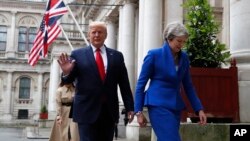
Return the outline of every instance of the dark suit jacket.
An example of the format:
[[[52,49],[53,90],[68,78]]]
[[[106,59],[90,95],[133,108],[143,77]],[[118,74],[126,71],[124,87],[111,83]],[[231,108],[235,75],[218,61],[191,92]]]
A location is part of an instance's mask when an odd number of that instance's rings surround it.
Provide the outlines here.
[[[81,123],[92,123],[96,121],[101,109],[102,104],[101,99],[101,95],[105,93],[108,106],[107,104],[110,113],[114,122],[117,122],[119,117],[119,112],[118,89],[118,85],[119,85],[124,105],[127,111],[134,111],[134,105],[133,98],[128,78],[127,70],[125,66],[124,59],[122,53],[112,49],[106,47],[106,51],[108,64],[105,80],[104,82],[101,80],[95,60],[92,48],[89,45],[88,47],[77,49],[72,51],[71,58],[75,59],[75,65],[73,69],[70,74],[66,77],[62,77],[62,80],[67,83],[71,82],[76,81],[76,92],[74,100],[73,117],[73,121]]]
[[[189,69],[189,61],[188,57],[186,53],[181,50],[179,58],[178,70],[176,72],[176,66],[175,66],[170,47],[169,47],[168,43],[164,43],[164,45],[160,48],[150,50],[145,58],[137,84],[135,96],[135,111],[142,111],[142,107],[145,105],[161,106],[169,109],[176,110],[184,110],[185,106],[180,93],[182,83],[188,98],[194,110],[198,111],[204,108],[203,107],[199,99],[196,94],[194,87],[193,87]],[[150,78],[150,83],[148,88],[145,92],[145,87]]]

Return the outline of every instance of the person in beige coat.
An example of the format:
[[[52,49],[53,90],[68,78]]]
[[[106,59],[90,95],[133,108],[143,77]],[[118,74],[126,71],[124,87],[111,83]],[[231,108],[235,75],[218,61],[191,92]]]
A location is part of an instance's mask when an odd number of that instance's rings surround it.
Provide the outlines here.
[[[79,135],[78,130],[77,123],[73,122],[71,118],[69,118],[70,111],[73,100],[75,88],[73,84],[64,84],[61,82],[56,94],[56,101],[57,115],[54,124],[52,128],[51,135],[49,141],[79,141]]]

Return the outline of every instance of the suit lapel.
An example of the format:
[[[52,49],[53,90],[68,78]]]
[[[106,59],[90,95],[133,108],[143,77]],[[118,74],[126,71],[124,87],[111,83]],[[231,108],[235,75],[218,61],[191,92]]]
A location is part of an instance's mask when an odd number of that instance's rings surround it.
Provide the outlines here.
[[[111,71],[110,72],[111,68],[112,64],[113,66],[114,60],[114,55],[112,51],[110,49],[106,48],[107,60],[107,66],[108,64],[107,68],[105,81],[108,77],[109,75],[109,74]]]
[[[163,61],[165,69],[166,70],[168,70],[171,75],[172,76],[176,76],[177,74],[173,58],[170,47],[169,46],[167,43],[164,43],[164,46],[162,47],[163,49],[163,53],[164,63]]]
[[[185,68],[186,64],[184,64],[185,62],[184,61],[186,60],[183,60],[187,58],[184,57],[184,53],[181,51],[179,58],[179,65],[178,63],[179,67],[177,73],[180,80],[183,75],[183,72],[186,67]]]

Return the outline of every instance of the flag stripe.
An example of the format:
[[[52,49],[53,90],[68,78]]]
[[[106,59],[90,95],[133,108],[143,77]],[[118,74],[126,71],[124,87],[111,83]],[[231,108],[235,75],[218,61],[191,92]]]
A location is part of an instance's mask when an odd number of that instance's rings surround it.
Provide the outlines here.
[[[35,43],[30,53],[30,60],[29,62],[33,60],[33,58],[36,62],[38,60],[40,55],[39,52],[41,52],[41,50],[43,47],[43,39],[44,39],[42,35],[43,33],[41,32],[37,34],[40,36],[36,36],[39,38],[36,38]],[[58,23],[56,25],[52,26],[53,27],[48,30],[49,32],[48,37],[49,41],[48,39],[47,43],[49,46],[56,37],[57,37],[61,30],[60,29]],[[46,57],[46,54],[41,55],[44,57]]]
[[[30,51],[29,56],[28,63],[33,66],[36,64],[39,59],[43,57],[44,58],[46,57],[48,52],[48,48],[57,37],[60,33],[61,31],[58,20],[68,11],[63,1],[61,0],[48,0],[45,13],[36,37],[34,41],[33,46]]]

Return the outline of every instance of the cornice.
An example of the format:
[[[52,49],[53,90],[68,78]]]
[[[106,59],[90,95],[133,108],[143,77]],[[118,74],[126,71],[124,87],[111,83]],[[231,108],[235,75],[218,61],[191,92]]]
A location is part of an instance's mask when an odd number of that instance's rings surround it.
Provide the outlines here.
[[[14,70],[14,72],[35,72],[43,70],[41,71],[45,72],[50,72],[50,60],[48,59],[41,59],[37,62],[36,66],[33,67],[28,64],[27,59],[11,59],[7,58],[9,59],[0,59],[1,68],[0,71],[4,71],[8,72],[10,70]]]
[[[121,6],[121,3],[123,3],[119,0],[95,0],[91,6],[87,8],[86,9],[84,15],[87,19],[96,19],[100,14],[101,13],[104,11],[110,11],[106,13],[113,13],[112,10],[117,9],[117,7]],[[102,5],[104,6],[101,6]]]
[[[9,11],[22,12],[26,12],[35,13],[33,12],[38,11],[40,13],[42,11],[44,12],[46,5],[46,3],[44,2],[35,2],[29,1],[31,2],[23,1],[15,1],[1,0],[0,3],[1,3],[0,7],[0,11]]]
[[[27,61],[27,59],[18,59],[12,58],[14,59],[10,58],[5,58],[7,59],[0,59],[0,63],[2,64],[6,63],[7,64],[28,64]],[[41,61],[41,63],[46,64],[50,64],[46,62],[49,62],[49,59],[40,59]]]
[[[116,22],[119,20],[119,6],[116,6],[115,8],[109,11],[108,12],[105,16],[104,19],[106,21],[110,21],[115,23]]]

